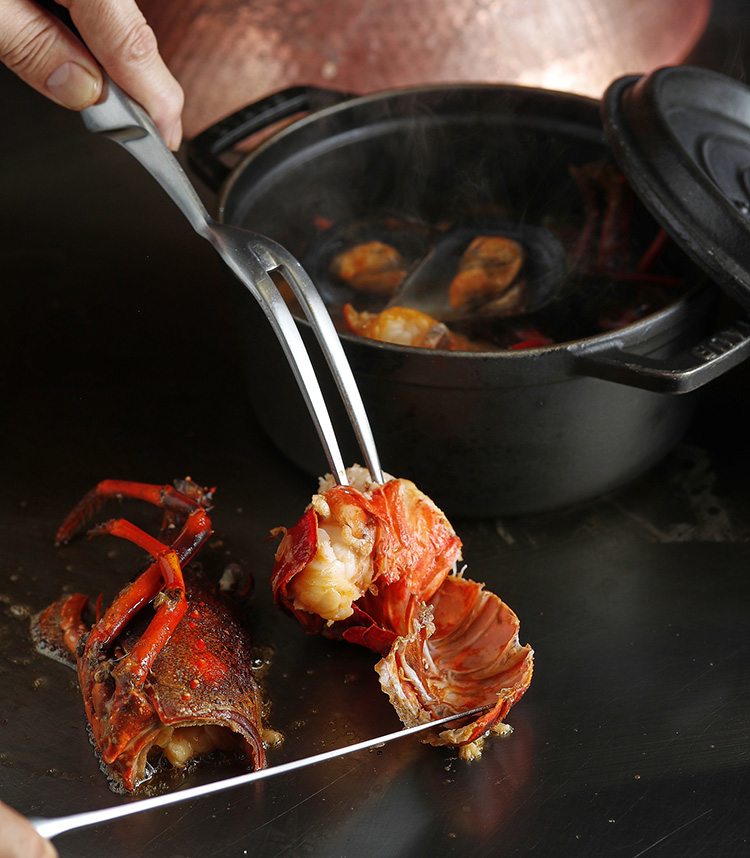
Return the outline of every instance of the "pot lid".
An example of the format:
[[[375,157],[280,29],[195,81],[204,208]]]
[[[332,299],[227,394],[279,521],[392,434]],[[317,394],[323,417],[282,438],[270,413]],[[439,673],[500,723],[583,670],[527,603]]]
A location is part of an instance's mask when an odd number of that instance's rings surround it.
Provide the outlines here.
[[[614,81],[606,91],[602,104],[603,122],[613,153],[636,193],[670,235],[726,292],[750,310],[750,87],[719,73],[689,66],[661,68],[646,76],[627,76]]]

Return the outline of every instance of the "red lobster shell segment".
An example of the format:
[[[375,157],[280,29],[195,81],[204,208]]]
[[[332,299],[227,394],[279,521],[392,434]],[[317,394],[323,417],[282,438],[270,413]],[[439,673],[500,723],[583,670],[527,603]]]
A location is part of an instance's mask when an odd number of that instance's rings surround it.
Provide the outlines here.
[[[363,469],[356,469],[358,486],[333,486],[316,495],[296,526],[286,533],[277,549],[272,581],[276,603],[297,618],[307,631],[361,643],[385,655],[395,638],[408,630],[405,611],[412,597],[430,599],[460,557],[461,543],[443,513],[408,480],[392,480],[381,486],[371,482]]]
[[[364,468],[347,469],[352,486],[333,486],[328,477],[297,525],[285,533],[277,551],[272,581],[276,603],[297,619],[307,632],[346,640],[368,647],[384,657],[376,667],[382,685],[403,722],[409,726],[484,705],[489,710],[470,724],[444,731],[432,739],[434,744],[471,745],[476,753],[478,739],[491,730],[502,731],[501,721],[530,685],[533,667],[533,649],[518,642],[519,620],[510,608],[483,586],[453,573],[462,545],[446,517],[429,498],[407,480],[393,479],[381,486],[372,482]]]
[[[444,731],[430,740],[434,744],[465,745],[475,742],[490,730],[503,731],[502,720],[511,708],[523,695],[531,682],[533,667],[533,652],[529,645],[521,646],[518,639],[519,621],[513,611],[495,595],[476,582],[457,576],[448,576],[428,605],[413,605],[410,633],[398,638],[388,655],[375,666],[383,688],[405,725],[409,726],[481,706],[491,707],[482,716],[466,725]]]
[[[31,631],[39,650],[76,666],[93,743],[115,789],[133,790],[155,772],[154,763],[164,760],[181,769],[192,759],[214,751],[241,752],[255,769],[265,766],[261,693],[254,674],[252,641],[234,606],[196,570],[186,565],[211,532],[206,507],[211,494],[188,481],[180,484],[182,490],[116,481],[104,481],[78,505],[61,529],[61,541],[67,541],[81,526],[90,513],[108,496],[138,497],[164,507],[172,541],[162,543],[121,520],[106,523],[93,531],[121,536],[148,550],[154,559],[144,572],[121,590],[105,613],[92,626],[83,619],[88,597],[78,594],[62,597],[35,618]]]

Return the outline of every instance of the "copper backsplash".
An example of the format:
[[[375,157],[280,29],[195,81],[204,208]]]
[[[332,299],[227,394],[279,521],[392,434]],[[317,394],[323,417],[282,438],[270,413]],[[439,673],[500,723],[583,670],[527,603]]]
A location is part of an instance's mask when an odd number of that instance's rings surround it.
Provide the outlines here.
[[[188,138],[238,108],[284,86],[302,83],[322,85],[358,94],[406,85],[471,81],[516,83],[569,91],[599,97],[608,83],[618,76],[682,61],[703,32],[711,8],[709,0],[541,0],[274,0],[141,0],[140,4],[157,35],[162,52],[186,91],[185,127]]]

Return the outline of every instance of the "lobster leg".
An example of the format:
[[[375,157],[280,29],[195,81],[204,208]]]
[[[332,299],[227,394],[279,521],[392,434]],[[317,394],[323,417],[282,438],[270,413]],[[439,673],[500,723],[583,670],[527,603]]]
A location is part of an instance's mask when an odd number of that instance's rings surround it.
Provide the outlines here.
[[[155,600],[156,613],[143,634],[127,656],[118,663],[116,674],[127,675],[135,686],[142,685],[154,660],[184,615],[186,609],[185,590],[182,567],[198,549],[210,534],[210,523],[204,509],[200,507],[192,511],[173,544],[167,546],[124,519],[111,520],[94,529],[92,535],[107,533],[127,540],[146,550],[155,561],[131,584],[122,591],[90,633],[86,646],[87,654],[93,659],[98,659],[98,654],[111,643],[138,611],[151,600]]]
[[[154,661],[167,642],[186,611],[185,587],[179,558],[175,551],[125,520],[113,520],[96,528],[94,533],[107,533],[130,541],[149,552],[155,559],[135,581],[123,589],[103,616],[91,629],[78,664],[79,681],[89,722],[98,738],[99,749],[105,764],[110,765],[120,752],[118,734],[127,720],[137,716],[139,695]],[[144,605],[154,599],[155,614],[143,634],[129,651],[112,666],[105,658],[106,649]],[[104,725],[100,713],[106,712],[111,704],[112,715]]]
[[[32,635],[39,650],[45,654],[71,667],[76,668],[76,657],[79,641],[89,632],[89,626],[83,621],[83,613],[88,603],[88,597],[82,594],[71,594],[62,597],[37,615],[32,622]]]
[[[114,519],[94,528],[89,535],[109,534],[127,540],[148,552],[154,560],[134,582],[125,587],[93,627],[83,642],[78,661],[78,675],[88,717],[104,762],[109,765],[122,752],[119,736],[141,717],[141,692],[157,657],[169,640],[186,611],[187,605],[182,567],[198,550],[211,533],[211,525],[206,511],[213,494],[188,478],[177,483],[177,487],[116,480],[103,481],[85,495],[64,521],[56,536],[56,544],[68,542],[81,529],[88,518],[108,499],[132,498],[148,502],[164,510],[162,531],[169,534],[167,542],[153,537],[124,519]],[[142,635],[122,657],[112,659],[108,651],[136,614],[149,602],[153,602],[154,614]]]
[[[114,519],[91,529],[89,536],[107,534],[125,540],[151,555],[141,574],[121,591],[102,614],[97,603],[97,620],[90,630],[82,615],[87,601],[84,595],[65,596],[37,616],[31,630],[38,649],[69,664],[74,660],[91,732],[101,765],[124,790],[132,790],[152,775],[151,764],[162,757],[177,768],[213,749],[244,752],[255,768],[264,765],[261,698],[251,666],[249,637],[232,609],[196,570],[182,571],[212,532],[208,511],[214,493],[188,479],[175,481],[175,488],[114,480],[103,481],[80,502],[58,530],[57,542],[68,542],[106,499],[126,497],[146,501],[163,511],[162,532],[154,537],[125,519]],[[181,622],[192,602],[190,622]]]
[[[66,599],[61,608],[61,625],[64,635],[64,640],[71,653],[75,656],[78,642],[86,632],[87,628],[82,618],[83,613],[88,601],[87,597],[80,594],[73,594]]]
[[[571,266],[575,267],[587,265],[595,250],[601,217],[601,208],[593,181],[585,167],[576,167],[570,166],[570,173],[577,185],[583,202],[584,216],[584,222],[579,234],[571,259]]]
[[[104,480],[86,494],[66,518],[58,530],[55,539],[55,545],[66,544],[81,530],[85,523],[95,512],[99,510],[106,500],[127,498],[143,500],[165,510],[168,515],[184,518],[198,507],[208,507],[212,498],[212,490],[203,489],[189,479],[181,482],[181,491],[170,485],[157,485],[119,480]]]
[[[625,178],[619,171],[602,169],[600,178],[605,198],[604,211],[599,242],[597,262],[599,268],[622,270],[627,266],[627,250],[630,242],[632,209],[632,197],[628,192]]]

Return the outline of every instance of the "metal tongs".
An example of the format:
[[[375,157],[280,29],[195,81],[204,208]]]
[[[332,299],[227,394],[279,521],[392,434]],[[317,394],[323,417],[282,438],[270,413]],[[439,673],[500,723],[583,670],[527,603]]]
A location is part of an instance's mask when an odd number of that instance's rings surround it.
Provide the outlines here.
[[[49,839],[68,831],[109,822],[123,817],[203,797],[207,795],[245,785],[361,751],[378,747],[389,742],[442,726],[463,718],[485,712],[490,706],[481,706],[473,709],[409,727],[404,729],[304,758],[205,784],[109,807],[60,817],[46,818],[31,818],[30,822],[40,835]]]
[[[270,272],[278,271],[289,284],[312,326],[340,392],[367,466],[376,482],[384,482],[369,422],[350,367],[331,319],[313,283],[300,264],[287,250],[269,239],[246,230],[220,224],[211,218],[183,170],[162,139],[146,112],[106,78],[106,98],[82,113],[87,129],[106,134],[130,152],[158,181],[178,206],[198,234],[210,242],[232,271],[261,305],[285,351],[327,454],[332,472],[340,485],[348,484],[344,464],[325,402],[307,351],[292,315],[270,276]],[[133,814],[167,806],[299,769],[445,725],[486,711],[489,706],[481,706],[374,738],[287,763],[175,792],[65,817],[31,819],[38,832],[48,838],[82,827],[100,824]]]
[[[219,223],[210,216],[180,164],[165,143],[147,113],[105,76],[105,94],[97,104],[82,111],[82,118],[88,130],[108,136],[132,154],[159,183],[179,208],[197,233],[210,242],[234,274],[260,304],[280,341],[308,407],[335,479],[341,486],[348,483],[344,463],[326,404],[306,348],[292,315],[269,273],[278,271],[290,286],[312,327],[337,385],[366,464],[373,479],[382,484],[383,476],[369,421],[352,372],[335,328],[326,308],[312,281],[296,258],[284,248],[270,239],[247,230]]]

